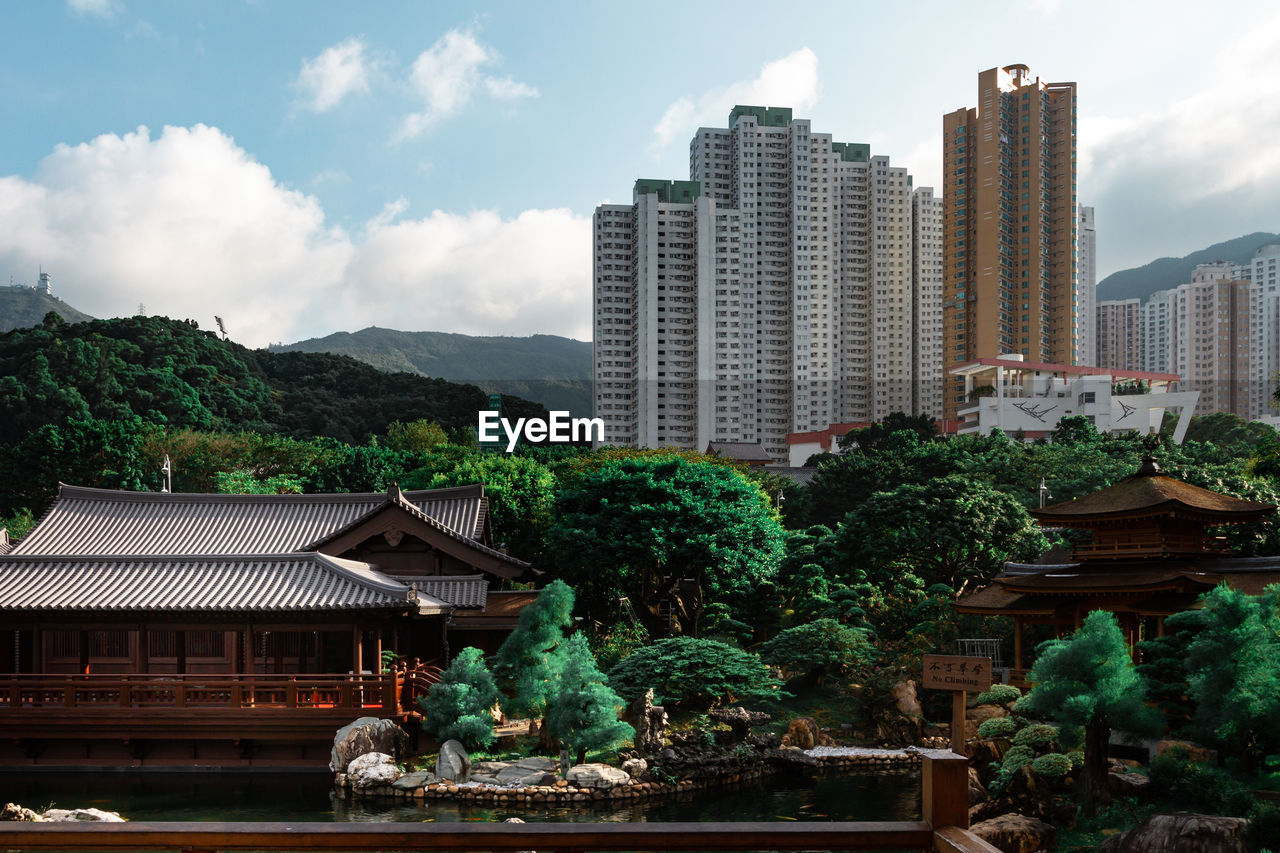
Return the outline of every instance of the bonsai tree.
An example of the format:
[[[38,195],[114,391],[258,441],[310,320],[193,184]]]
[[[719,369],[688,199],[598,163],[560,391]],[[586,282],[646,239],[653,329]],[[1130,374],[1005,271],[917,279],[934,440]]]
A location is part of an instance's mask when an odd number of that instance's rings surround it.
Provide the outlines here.
[[[1107,783],[1108,744],[1113,726],[1134,733],[1155,733],[1160,728],[1158,714],[1144,704],[1144,685],[1133,664],[1123,635],[1113,614],[1095,610],[1087,616],[1079,629],[1069,638],[1048,641],[1039,647],[1039,656],[1027,678],[1037,686],[1013,706],[1018,711],[1056,720],[1063,725],[1061,735],[1064,740],[1076,740],[1084,730],[1084,765],[1081,775],[1083,807],[1087,815],[1095,814],[1098,805],[1110,801]]]
[[[483,652],[473,647],[465,647],[442,674],[438,683],[432,686],[427,695],[418,699],[423,712],[423,727],[439,740],[458,739],[468,751],[491,745],[495,738],[493,730],[494,721],[491,710],[500,698],[493,677],[483,659]]]
[[[623,700],[607,684],[607,679],[598,667],[585,636],[575,632],[563,645],[563,659],[558,687],[547,708],[546,727],[550,734],[576,755],[576,763],[584,763],[588,751],[607,748],[634,736],[634,728],[618,719],[618,709],[623,706]]]
[[[874,653],[864,630],[843,625],[833,619],[823,618],[806,624],[787,629],[760,647],[760,655],[763,662],[780,669],[788,677],[803,675],[816,679],[820,685],[826,675],[837,674],[849,665],[869,660]]]
[[[684,709],[704,711],[723,703],[751,699],[777,698],[783,695],[780,686],[757,656],[719,641],[682,637],[666,639],[637,650],[610,670],[609,682],[625,702],[631,703],[650,689],[654,689],[656,702],[667,706],[678,705]]]

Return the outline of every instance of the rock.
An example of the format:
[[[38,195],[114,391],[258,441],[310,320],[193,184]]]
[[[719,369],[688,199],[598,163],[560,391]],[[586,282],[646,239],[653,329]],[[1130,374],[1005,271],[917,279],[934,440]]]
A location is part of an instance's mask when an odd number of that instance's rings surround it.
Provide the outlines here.
[[[635,732],[634,743],[637,750],[644,754],[651,754],[660,751],[663,747],[668,717],[663,707],[653,705],[654,693],[650,688],[629,707]]]
[[[1203,853],[1245,853],[1247,846],[1244,838],[1247,822],[1244,818],[1224,817],[1186,813],[1154,814],[1136,828],[1122,835],[1107,839],[1100,849],[1109,853]]]
[[[540,771],[552,773],[556,771],[558,762],[550,758],[542,756],[533,756],[519,760],[510,766],[527,769],[529,772]]]
[[[727,724],[731,727],[730,737],[727,746],[743,742],[749,736],[751,727],[767,724],[773,718],[768,713],[759,711],[749,711],[739,706],[729,708],[712,710],[707,715],[713,720]]]
[[[31,809],[22,807],[13,803],[6,803],[0,811],[0,821],[19,821],[34,822],[41,821],[43,818]]]
[[[631,782],[631,778],[625,771],[598,762],[572,766],[567,772],[566,779],[569,785],[580,788],[597,789],[606,789],[621,785],[626,785]]]
[[[1170,749],[1177,748],[1184,750],[1188,753],[1189,758],[1197,763],[1208,764],[1216,764],[1218,757],[1218,751],[1187,741],[1166,739],[1158,742],[1156,749],[1157,756],[1163,754]]]
[[[458,740],[451,739],[444,742],[441,746],[436,765],[435,773],[440,779],[456,782],[470,782],[471,767],[468,755],[463,746]]]
[[[1003,706],[993,705],[980,705],[966,710],[966,719],[965,723],[966,739],[973,739],[977,737],[977,727],[989,719],[1008,716],[1009,712]]]
[[[361,755],[376,752],[391,755],[397,759],[404,757],[409,744],[409,737],[394,721],[371,717],[362,717],[336,731],[331,755],[330,769],[335,772],[345,771],[351,760]]]
[[[125,819],[115,812],[105,811],[94,808],[84,809],[49,809],[44,812],[43,820],[50,822],[73,822],[77,821],[100,822],[125,822]]]
[[[1003,815],[983,821],[970,827],[971,832],[1006,853],[1031,853],[1048,848],[1053,844],[1055,833],[1054,827],[1036,818],[1015,813]]]
[[[788,726],[788,730],[782,737],[782,746],[793,746],[802,750],[812,749],[817,746],[820,734],[816,722],[811,717],[794,718]]]
[[[495,777],[510,765],[510,762],[500,761],[475,761],[470,764],[470,768],[472,777],[481,776]]]
[[[347,776],[350,786],[356,790],[364,790],[394,783],[403,775],[392,756],[382,753],[372,752],[356,757],[347,767]]]
[[[647,760],[642,758],[631,758],[623,762],[621,769],[635,780],[640,781],[648,781],[649,775],[649,764]]]
[[[1110,793],[1116,797],[1134,797],[1141,796],[1150,783],[1148,778],[1138,773],[1124,773],[1112,771],[1108,773],[1107,782]]]
[[[533,769],[515,764],[511,764],[499,772],[496,777],[497,784],[507,786],[517,783],[523,785],[535,785],[553,784],[555,780],[555,774],[544,769]],[[476,781],[476,777],[473,770],[472,779]]]
[[[971,806],[989,800],[989,795],[982,783],[980,779],[976,768],[972,766],[968,768],[968,801]]]
[[[392,787],[398,790],[414,790],[439,781],[437,776],[433,773],[429,771],[413,771],[415,772],[406,773],[401,776],[392,783]]]

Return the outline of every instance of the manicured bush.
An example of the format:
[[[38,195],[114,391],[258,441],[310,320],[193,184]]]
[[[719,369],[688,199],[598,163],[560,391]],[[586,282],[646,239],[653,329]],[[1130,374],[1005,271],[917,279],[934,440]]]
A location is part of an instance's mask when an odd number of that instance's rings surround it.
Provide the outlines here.
[[[576,755],[577,763],[584,763],[587,751],[608,748],[635,735],[632,727],[618,720],[618,712],[623,704],[621,698],[605,683],[606,679],[597,666],[584,634],[575,633],[563,645],[563,661],[558,686],[547,707],[546,724],[553,736]]]
[[[1027,746],[1039,750],[1048,749],[1057,743],[1058,729],[1052,725],[1044,724],[1034,724],[1024,728],[1016,734],[1013,740],[1015,745]]]
[[[1060,753],[1049,753],[1035,758],[1031,763],[1032,770],[1038,775],[1046,777],[1059,777],[1067,775],[1073,768],[1072,761],[1067,755]]]
[[[1002,705],[1014,702],[1023,696],[1021,690],[1015,686],[1003,684],[993,684],[988,690],[979,694],[974,701],[978,704],[989,704]]]
[[[997,717],[983,721],[977,728],[977,735],[982,738],[1011,738],[1017,730],[1017,721],[1012,717]]]
[[[868,641],[866,631],[843,625],[833,619],[823,618],[783,631],[760,647],[760,657],[764,663],[779,668],[789,677],[801,675],[819,678],[840,673],[846,666],[869,661],[876,652]]]
[[[1000,771],[1003,776],[1010,776],[1023,766],[1034,760],[1035,754],[1031,748],[1024,746],[1013,746],[1004,754],[1001,764]]]

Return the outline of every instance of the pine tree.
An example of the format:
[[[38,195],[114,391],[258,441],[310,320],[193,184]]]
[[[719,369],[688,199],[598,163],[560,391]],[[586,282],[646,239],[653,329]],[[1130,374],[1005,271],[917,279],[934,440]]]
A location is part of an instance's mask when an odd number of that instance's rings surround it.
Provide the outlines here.
[[[1104,611],[1094,611],[1087,616],[1081,626],[1070,638],[1051,640],[1040,647],[1039,656],[1027,678],[1037,686],[1014,706],[1016,711],[1052,718],[1063,724],[1063,739],[1076,739],[1083,728],[1085,761],[1081,776],[1083,803],[1086,814],[1093,815],[1098,805],[1110,801],[1107,783],[1107,761],[1110,735],[1113,726],[1135,733],[1155,733],[1160,727],[1157,713],[1144,704],[1144,685],[1135,668],[1124,638],[1114,615]]]
[[[508,637],[497,653],[494,664],[495,675],[511,699],[508,710],[517,715],[527,715],[534,718],[542,716],[556,689],[563,656],[562,648],[567,630],[572,626],[573,590],[563,581],[555,580],[542,590],[534,601],[521,611],[517,627]]]
[[[483,659],[483,652],[473,647],[465,647],[441,675],[439,682],[431,687],[427,695],[418,699],[423,712],[423,728],[440,740],[458,739],[468,751],[491,745],[494,740],[492,709],[500,697],[492,676]]]
[[[583,763],[589,750],[603,749],[635,736],[632,726],[618,720],[618,710],[624,702],[607,684],[607,679],[599,669],[584,634],[574,633],[563,645],[563,660],[558,689],[547,706],[546,725],[551,734],[569,749],[575,751],[577,764]]]

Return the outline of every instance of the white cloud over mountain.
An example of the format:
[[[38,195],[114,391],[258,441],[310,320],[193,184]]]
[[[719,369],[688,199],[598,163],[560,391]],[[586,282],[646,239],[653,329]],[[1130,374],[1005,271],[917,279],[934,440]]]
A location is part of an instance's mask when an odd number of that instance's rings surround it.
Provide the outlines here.
[[[566,210],[528,210],[511,219],[486,210],[457,215],[437,210],[420,219],[402,219],[406,205],[399,199],[354,234],[328,224],[317,198],[284,186],[219,128],[200,126],[166,128],[154,138],[145,126],[122,136],[107,133],[85,144],[57,146],[31,177],[0,177],[0,258],[10,270],[43,268],[53,274],[57,296],[97,317],[127,314],[141,302],[153,313],[192,318],[209,328],[216,313],[225,319],[233,339],[252,347],[368,325],[482,334],[556,333],[582,338],[590,337],[590,220]]]

